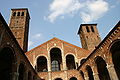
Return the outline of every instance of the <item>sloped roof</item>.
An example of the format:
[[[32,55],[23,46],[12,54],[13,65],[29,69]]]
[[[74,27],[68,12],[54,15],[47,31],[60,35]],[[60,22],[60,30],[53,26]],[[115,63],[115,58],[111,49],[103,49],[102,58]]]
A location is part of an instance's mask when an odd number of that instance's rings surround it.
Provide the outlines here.
[[[78,49],[85,50],[89,52],[88,50],[81,48],[75,45],[69,43],[63,40],[61,40],[55,37],[53,37],[53,38],[42,44],[36,47],[25,53],[27,55],[31,52],[40,47],[50,42],[55,40],[63,42],[63,43],[76,48]]]

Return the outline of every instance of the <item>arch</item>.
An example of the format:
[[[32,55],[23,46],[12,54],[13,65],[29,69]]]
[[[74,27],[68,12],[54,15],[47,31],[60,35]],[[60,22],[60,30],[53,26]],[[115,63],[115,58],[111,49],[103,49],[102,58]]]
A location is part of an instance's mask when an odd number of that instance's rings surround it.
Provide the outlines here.
[[[106,66],[107,66],[106,62],[104,61],[102,57],[98,56],[97,56],[95,60],[95,62],[97,66],[97,70],[99,75],[99,79],[102,80],[110,80],[110,77]],[[102,66],[101,67],[101,65],[102,65]]]
[[[20,12],[19,13],[18,11],[17,16],[20,16]]]
[[[87,32],[90,32],[89,27],[87,25],[86,28]]]
[[[83,80],[85,80],[83,71],[80,70],[80,75],[81,75]]]
[[[84,63],[86,60],[86,58],[84,58],[80,61],[80,65]]]
[[[21,16],[24,16],[24,12],[22,12]]]
[[[39,56],[37,59],[37,65],[36,69],[37,67],[37,72],[47,72],[48,71],[47,68],[47,61],[46,57],[42,56]]]
[[[9,47],[4,47],[0,52],[0,79],[3,80],[11,80],[12,79],[12,75],[11,75],[13,72],[14,65],[12,64],[15,62],[14,55],[14,51]]]
[[[119,63],[120,59],[120,40],[116,40],[112,45],[110,49],[111,55],[112,53],[112,61],[114,65],[115,70],[118,77],[120,80],[120,61]]]
[[[57,80],[62,80],[64,79],[58,78],[54,79]]]
[[[29,70],[28,75],[28,80],[32,80],[32,74]]]
[[[88,66],[87,64],[86,69],[88,73],[89,80],[94,80],[93,73],[93,72],[90,66]]]
[[[66,56],[66,65],[68,70],[75,69],[76,69],[75,63],[75,59],[73,55],[69,54]]]
[[[91,28],[92,32],[95,32],[93,26],[91,26]]]
[[[51,65],[51,70],[53,71],[57,71],[61,70],[62,62],[62,57],[61,50],[58,48],[52,48],[50,51]]]
[[[13,12],[13,16],[16,16],[16,12]]]
[[[18,80],[24,80],[25,78],[25,67],[23,63],[20,63],[18,73],[19,73]]]
[[[70,80],[77,80],[77,78],[75,77],[71,77]]]

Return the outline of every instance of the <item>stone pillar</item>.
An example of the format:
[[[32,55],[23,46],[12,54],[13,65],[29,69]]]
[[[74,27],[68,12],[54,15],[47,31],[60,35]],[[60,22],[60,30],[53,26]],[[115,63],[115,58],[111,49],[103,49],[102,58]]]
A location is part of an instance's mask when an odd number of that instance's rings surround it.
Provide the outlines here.
[[[97,74],[99,74],[97,70],[97,66],[92,66],[94,67],[90,67],[92,68],[94,80],[100,80],[99,77],[99,75]]]
[[[107,64],[107,67],[111,80],[119,80],[117,76],[116,72],[114,68],[114,65],[113,64],[109,64],[108,66]]]
[[[84,73],[85,80],[89,80],[89,79],[87,71],[85,72]]]
[[[52,76],[51,72],[48,72],[48,80],[52,80],[51,74]]]
[[[67,70],[66,63],[66,58],[64,54],[64,46],[62,42],[62,53],[61,51],[62,57],[63,69],[63,70]]]
[[[14,72],[10,75],[12,76],[12,80],[18,80],[18,78],[19,74],[16,72]]]
[[[51,61],[49,57],[48,58],[48,62],[47,65],[48,63],[47,69],[48,67],[48,71],[51,71]]]

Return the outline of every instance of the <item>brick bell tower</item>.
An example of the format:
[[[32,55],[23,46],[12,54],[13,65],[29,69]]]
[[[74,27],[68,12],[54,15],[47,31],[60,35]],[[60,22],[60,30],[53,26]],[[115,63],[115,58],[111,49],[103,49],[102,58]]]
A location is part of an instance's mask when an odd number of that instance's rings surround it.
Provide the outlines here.
[[[29,26],[29,22],[30,18],[29,13],[27,8],[22,8],[18,9],[11,9],[11,15],[9,25],[10,28],[13,33],[13,34],[21,47],[22,48],[24,52],[26,52],[28,47],[28,40]]]
[[[101,42],[101,39],[96,26],[98,25],[96,24],[81,24],[79,29],[78,34],[79,35],[81,40],[82,48],[92,51],[94,50],[97,45]]]

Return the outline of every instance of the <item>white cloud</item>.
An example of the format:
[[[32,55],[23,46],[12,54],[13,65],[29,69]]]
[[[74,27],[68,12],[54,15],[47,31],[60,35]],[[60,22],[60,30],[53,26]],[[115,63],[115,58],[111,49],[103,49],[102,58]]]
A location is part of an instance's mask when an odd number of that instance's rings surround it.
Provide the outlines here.
[[[86,10],[81,11],[80,14],[82,21],[85,23],[91,22],[96,20],[101,17],[107,12],[109,8],[109,4],[103,0],[93,0],[91,1],[87,1],[84,6],[85,8],[84,9]]]
[[[28,50],[34,43],[34,42],[29,40],[28,43]]]
[[[60,20],[62,16],[63,18],[61,19],[63,19],[66,17],[64,16],[69,14],[71,15],[75,15],[74,13],[78,12],[80,13],[80,17],[84,23],[86,23],[94,21],[98,19],[104,15],[109,9],[109,5],[108,2],[107,2],[104,0],[85,0],[84,2],[80,2],[80,0],[52,0],[54,1],[50,4],[49,8],[50,14],[46,17],[50,22],[54,22],[57,18],[60,18]]]
[[[37,40],[40,39],[41,39],[42,35],[41,33],[36,33],[38,34],[33,35],[33,38]]]
[[[51,14],[49,14],[47,18],[49,18],[47,19],[51,21],[49,22],[54,22],[58,16],[59,17],[62,16],[62,17],[66,14],[73,14],[74,12],[79,10],[81,6],[81,3],[80,5],[79,0],[52,0],[54,1],[50,4],[49,8],[49,12],[50,10]]]

